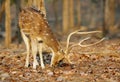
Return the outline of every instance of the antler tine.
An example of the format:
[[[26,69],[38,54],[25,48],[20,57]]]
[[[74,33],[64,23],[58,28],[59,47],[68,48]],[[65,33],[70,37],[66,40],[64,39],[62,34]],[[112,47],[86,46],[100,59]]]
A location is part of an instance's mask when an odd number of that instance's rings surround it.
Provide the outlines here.
[[[79,32],[79,31],[75,34],[85,34],[96,33],[101,33],[101,31],[96,31],[84,32]]]
[[[68,35],[66,47],[65,54],[68,50],[69,42],[70,41],[70,37],[78,31],[75,31],[73,32]]]
[[[87,38],[86,38],[82,40],[78,43],[79,46],[84,47],[92,46],[101,42],[106,38],[103,38],[100,40],[94,43],[86,45],[82,45],[82,43],[86,40],[90,39],[90,37],[89,37]]]
[[[68,49],[71,36],[74,34],[84,34],[97,33],[101,33],[101,31],[97,31],[85,32],[80,32],[80,30],[76,30],[78,31],[75,31],[69,34],[67,40],[66,49],[65,53],[67,53],[70,48],[74,47],[73,46],[80,45],[82,47],[86,47],[94,45],[98,43],[99,43],[104,40],[104,38],[97,42],[92,44],[86,45],[82,45],[82,41],[83,42],[86,40],[90,39],[90,37],[88,37],[84,39],[77,44],[76,44],[73,45]]]
[[[69,51],[72,47],[80,45],[82,47],[85,45],[81,45],[82,42],[91,38],[92,37],[88,37],[82,40],[78,43],[71,45],[68,49]]]
[[[82,45],[83,42],[91,38],[92,37],[88,37],[84,39],[80,41],[80,42],[73,45],[69,47],[67,51],[68,51],[73,47],[75,46],[86,47],[92,46],[101,42],[106,38],[103,38],[100,40],[92,44],[84,45]]]

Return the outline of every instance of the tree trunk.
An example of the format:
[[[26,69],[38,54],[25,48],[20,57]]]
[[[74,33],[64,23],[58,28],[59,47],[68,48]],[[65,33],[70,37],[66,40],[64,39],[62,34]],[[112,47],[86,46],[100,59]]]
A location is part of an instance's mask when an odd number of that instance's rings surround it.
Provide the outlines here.
[[[28,7],[34,6],[31,4],[33,4],[33,0],[28,0]]]
[[[0,10],[0,21],[1,23],[3,12],[4,14],[5,8],[5,0],[2,4],[2,6]]]
[[[28,4],[26,4],[25,0],[19,0],[21,1],[20,6],[22,8],[23,8],[27,5],[28,7]],[[31,0],[29,0],[29,1],[30,1]]]
[[[68,30],[69,20],[68,21],[69,17],[68,14],[69,16],[68,8],[69,10],[68,4],[68,0],[63,0],[63,31],[65,34]]]
[[[77,26],[80,27],[81,25],[81,11],[80,7],[81,9],[80,4],[80,0],[77,0],[77,6],[76,4],[77,8]]]
[[[74,1],[73,0],[69,0],[69,9],[68,7],[69,11],[69,21],[70,29],[74,27]]]
[[[17,33],[18,43],[20,44],[22,41],[21,33],[20,32],[20,28],[17,27],[19,27],[18,22],[18,17],[20,10],[21,4],[21,0],[15,0],[16,4],[16,14],[15,25],[17,29]]]
[[[88,13],[92,16],[90,18],[89,29],[95,29],[96,24],[96,20],[97,16],[96,18],[97,13],[97,9],[96,5],[97,3],[93,1],[91,1],[90,3],[91,7],[90,5],[90,11],[92,12]]]
[[[10,10],[10,0],[6,0],[5,3],[5,15],[6,13],[5,22],[5,27],[6,31],[5,40],[5,45],[8,49],[10,47],[11,39],[11,23]]]
[[[57,4],[58,6],[57,1],[59,0],[53,0],[52,6],[53,4],[53,10],[55,18],[55,27],[58,27],[58,23],[59,25],[58,20],[58,14],[57,9],[58,11]]]
[[[104,26],[103,30],[104,34],[105,35],[109,33],[112,33],[112,29],[114,29],[113,26],[114,28],[115,16],[115,0],[105,0],[105,1],[104,5],[105,3],[104,7],[105,5],[104,16]]]
[[[37,5],[38,1],[39,0],[33,0],[32,4],[34,4],[32,5],[38,8],[38,3]]]

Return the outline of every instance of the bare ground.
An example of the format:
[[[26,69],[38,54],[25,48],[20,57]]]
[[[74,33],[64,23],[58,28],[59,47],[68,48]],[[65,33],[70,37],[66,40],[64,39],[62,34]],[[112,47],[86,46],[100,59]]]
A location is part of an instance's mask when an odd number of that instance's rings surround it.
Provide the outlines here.
[[[26,68],[24,66],[26,54],[22,54],[25,50],[25,48],[23,44],[18,47],[16,44],[12,44],[10,49],[8,49],[4,48],[1,44],[0,49],[0,82],[120,82],[120,40],[118,39],[114,39],[116,40],[106,40],[102,42],[99,44],[93,46],[87,47],[82,48],[78,46],[73,48],[69,54],[70,56],[71,61],[75,64],[73,65],[66,65],[54,67],[50,67],[49,64],[46,64],[46,68],[43,70],[39,65],[35,71],[32,67],[32,58],[31,56],[30,63],[30,67]]]

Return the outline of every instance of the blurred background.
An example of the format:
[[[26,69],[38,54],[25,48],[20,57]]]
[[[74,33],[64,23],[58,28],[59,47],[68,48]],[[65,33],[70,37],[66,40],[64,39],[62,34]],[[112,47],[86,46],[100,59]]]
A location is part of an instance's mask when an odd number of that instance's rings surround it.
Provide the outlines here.
[[[109,38],[119,38],[120,36],[120,0],[44,0],[45,4],[46,12],[47,19],[51,28],[57,37],[58,38],[64,35],[68,35],[71,32],[77,29],[81,29],[79,30],[83,31],[101,30],[103,38],[105,36]],[[22,42],[21,36],[19,30],[18,19],[18,15],[21,9],[25,7],[29,7],[33,5],[32,3],[36,1],[37,3],[37,0],[0,0],[0,43],[2,44],[6,43],[4,44],[8,47],[10,43],[12,43],[17,42],[18,44]]]

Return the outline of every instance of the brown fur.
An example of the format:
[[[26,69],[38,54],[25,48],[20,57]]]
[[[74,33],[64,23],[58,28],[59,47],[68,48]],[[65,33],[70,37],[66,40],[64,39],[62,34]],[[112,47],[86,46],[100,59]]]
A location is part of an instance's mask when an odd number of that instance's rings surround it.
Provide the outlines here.
[[[58,62],[64,58],[64,53],[61,48],[61,47],[58,42],[56,38],[54,36],[47,22],[46,18],[44,18],[44,16],[42,12],[34,9],[32,8],[27,8],[23,9],[19,15],[19,24],[21,32],[24,32],[22,33],[26,35],[29,40],[30,43],[28,44],[30,45],[34,47],[38,47],[34,45],[32,45],[31,40],[34,44],[35,40],[37,43],[35,44],[40,44],[38,43],[40,39],[41,40],[44,42],[42,43],[46,45],[52,50],[53,54],[53,57],[51,61],[51,66],[53,66],[58,63]],[[33,65],[33,68],[37,68],[36,67],[37,63],[36,65],[35,63],[35,67]],[[33,58],[34,56],[35,55],[37,54],[35,53],[33,53]],[[26,59],[27,62],[28,61],[30,59]],[[28,51],[30,51],[29,49],[31,48],[29,48]],[[29,52],[28,55],[30,54]],[[28,68],[28,63],[27,66]],[[28,43],[28,41],[26,42]],[[24,36],[23,37],[24,39]]]

